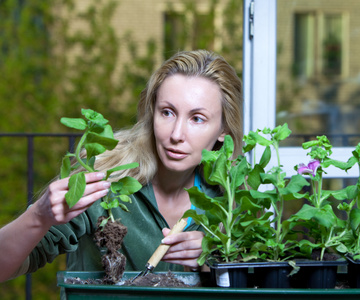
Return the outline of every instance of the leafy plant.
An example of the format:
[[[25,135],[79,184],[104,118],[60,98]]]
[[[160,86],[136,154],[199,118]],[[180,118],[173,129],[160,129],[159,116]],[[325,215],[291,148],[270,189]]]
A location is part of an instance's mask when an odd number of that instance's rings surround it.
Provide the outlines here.
[[[85,118],[61,118],[61,123],[68,127],[80,130],[85,130],[76,148],[75,153],[67,153],[63,159],[61,169],[61,178],[70,177],[69,182],[69,191],[65,194],[66,201],[70,208],[74,206],[79,201],[83,194],[86,186],[85,173],[97,171],[94,167],[96,156],[103,153],[108,150],[112,150],[116,147],[118,140],[114,139],[113,131],[107,120],[100,114],[90,109],[82,109],[82,113]],[[122,178],[117,182],[112,182],[109,194],[103,198],[101,205],[104,209],[108,210],[109,216],[100,226],[104,226],[109,219],[113,222],[115,222],[111,209],[118,207],[122,208],[124,211],[128,211],[127,207],[121,202],[131,202],[129,195],[134,193],[141,188],[141,184],[134,178],[128,176]],[[105,180],[114,172],[139,167],[138,163],[132,163],[123,165],[107,170]],[[79,168],[80,166],[85,170],[70,175],[72,170]],[[84,158],[80,155],[83,148],[86,150],[86,157]],[[71,165],[71,158],[75,158],[77,164]]]
[[[236,158],[232,158],[234,144],[230,136],[226,136],[222,148],[217,151],[203,150],[202,157],[203,175],[208,184],[220,186],[223,193],[219,197],[210,198],[195,187],[188,189],[190,200],[194,206],[204,211],[202,215],[193,210],[186,211],[183,217],[192,217],[196,223],[202,225],[206,233],[202,245],[203,251],[198,261],[201,266],[209,257],[217,255],[222,262],[257,260],[278,261],[289,260],[295,257],[309,257],[315,249],[321,249],[321,260],[326,252],[347,253],[351,248],[357,246],[356,254],[360,249],[360,210],[354,207],[359,199],[359,183],[337,191],[327,191],[322,188],[322,176],[328,166],[333,166],[346,171],[356,163],[360,164],[360,143],[347,163],[331,159],[331,145],[328,139],[324,136],[303,144],[304,149],[311,149],[309,153],[312,159],[308,165],[300,164],[294,167],[299,173],[290,177],[286,175],[281,164],[278,145],[292,133],[286,124],[273,129],[265,128],[263,130],[251,131],[244,138],[243,152],[247,153],[260,146],[264,149],[258,162],[255,156],[253,162],[249,163],[246,156],[241,155]],[[309,200],[298,212],[288,218],[284,218],[284,201]],[[337,200],[350,200],[350,203],[343,201],[338,207],[349,214],[348,220],[341,220],[335,213],[329,201],[330,196]],[[270,167],[272,148],[276,155],[276,164]],[[313,193],[303,192],[303,188],[311,185]],[[305,229],[308,239],[302,239]],[[311,175],[309,180],[303,174]]]
[[[321,260],[323,257],[324,253],[327,248],[334,248],[340,253],[347,253],[358,254],[357,258],[360,258],[360,241],[359,237],[360,229],[360,217],[359,200],[360,194],[359,185],[359,181],[354,185],[350,185],[343,189],[332,191],[322,190],[323,173],[330,166],[346,171],[353,167],[356,163],[360,166],[360,143],[356,148],[347,162],[342,162],[337,160],[331,159],[332,147],[326,136],[322,136],[313,141],[307,142],[303,144],[303,149],[311,149],[308,154],[313,159],[310,163],[314,163],[318,166],[311,175],[310,179],[313,191],[312,195],[306,195],[306,199],[309,200],[310,204],[305,204],[301,210],[295,215],[308,222],[306,225],[311,230],[313,238],[321,249]],[[331,197],[342,202],[336,207],[341,211],[345,212],[346,217],[345,220],[338,218],[328,200]],[[296,168],[299,173],[307,173],[300,167]]]
[[[224,192],[222,196],[211,198],[193,187],[188,190],[191,202],[197,207],[205,211],[205,214],[198,215],[195,210],[188,210],[183,217],[192,217],[196,223],[201,224],[207,233],[203,241],[203,252],[199,259],[199,264],[203,264],[207,258],[215,251],[219,252],[222,259],[227,262],[237,259],[245,260],[256,259],[265,259],[278,260],[284,257],[285,253],[296,247],[295,243],[284,242],[285,238],[292,233],[291,229],[294,225],[287,221],[282,221],[282,214],[284,207],[284,201],[294,198],[304,185],[308,184],[305,179],[297,175],[292,177],[288,184],[285,178],[286,174],[282,172],[278,152],[279,141],[283,140],[291,133],[286,124],[273,130],[265,129],[261,131],[251,132],[243,139],[248,143],[244,148],[244,153],[254,149],[256,145],[266,146],[259,162],[252,167],[245,157],[241,155],[235,159],[231,159],[234,145],[231,137],[226,135],[223,147],[218,151],[203,151],[202,162],[204,169],[204,176],[209,185],[220,185]],[[265,172],[265,168],[271,160],[271,150],[269,146],[273,146],[277,153],[278,165]],[[270,184],[275,187],[270,190],[260,191],[259,186]],[[262,134],[270,135],[268,140]],[[219,223],[224,227],[223,232],[220,228]]]
[[[294,175],[288,178],[282,167],[279,152],[279,146],[280,142],[286,139],[291,133],[286,123],[273,129],[265,128],[263,130],[251,131],[244,139],[245,143],[244,152],[248,152],[256,147],[261,146],[265,147],[261,158],[258,165],[254,154],[254,169],[257,172],[252,171],[248,179],[252,181],[256,180],[257,184],[252,186],[251,193],[254,199],[263,199],[269,203],[266,208],[270,208],[273,213],[269,222],[272,225],[267,229],[268,235],[264,238],[254,244],[253,248],[262,253],[261,258],[278,261],[279,260],[287,260],[294,256],[303,255],[294,249],[298,248],[297,235],[293,228],[299,223],[295,220],[283,218],[284,207],[285,201],[301,199],[304,195],[300,193],[304,186],[310,185],[301,175]],[[268,165],[271,159],[271,146],[275,151],[277,164],[266,171],[265,169]],[[257,173],[257,177],[253,178],[253,173]]]
[[[223,195],[215,198],[211,198],[206,195],[195,187],[188,189],[191,202],[197,207],[204,210],[205,214],[198,215],[195,210],[188,210],[183,217],[192,217],[196,223],[201,224],[207,233],[202,242],[203,252],[198,260],[201,266],[205,261],[206,257],[216,250],[218,250],[225,261],[230,261],[235,259],[239,254],[240,250],[239,245],[243,240],[244,233],[238,228],[239,220],[247,217],[241,214],[241,209],[234,210],[234,205],[236,200],[241,201],[236,195],[237,187],[243,184],[249,167],[245,158],[240,156],[235,160],[231,160],[234,146],[233,141],[230,136],[225,136],[224,145],[219,151],[211,151],[203,150],[202,155],[202,162],[204,169],[204,175],[208,183],[212,185],[219,185],[223,187],[224,191]],[[256,213],[261,208],[255,205],[251,202],[245,200],[238,204],[250,212]],[[220,223],[224,226],[224,233],[219,226]]]
[[[347,214],[347,227],[346,225],[347,232],[344,237],[343,241],[346,247],[346,253],[352,256],[356,260],[360,260],[360,202],[360,177],[355,185],[349,186],[342,191],[343,194],[346,194],[346,199],[350,200],[349,203],[344,202],[338,206],[339,209],[345,211]],[[359,173],[360,171],[360,144],[358,144],[355,150],[352,152],[353,156],[347,161],[351,164],[353,162],[358,163]]]

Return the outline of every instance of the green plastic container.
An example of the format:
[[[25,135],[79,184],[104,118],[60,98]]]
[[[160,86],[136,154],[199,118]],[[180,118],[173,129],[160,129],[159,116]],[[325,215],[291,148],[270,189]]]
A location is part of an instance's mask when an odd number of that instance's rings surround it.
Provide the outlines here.
[[[112,285],[92,285],[66,284],[65,279],[69,277],[78,277],[82,279],[98,279],[103,277],[104,273],[100,272],[69,272],[63,271],[58,273],[58,285],[64,289],[68,300],[78,300],[82,299],[86,300],[111,299],[152,299],[156,300],[161,299],[167,300],[176,299],[184,299],[188,300],[197,299],[240,299],[245,300],[264,299],[292,299],[305,299],[309,300],[316,299],[340,299],[338,300],[360,299],[360,289],[290,289],[234,288],[204,287],[176,288],[150,287],[135,287]],[[207,285],[210,274],[180,272],[175,274],[178,278],[183,279],[187,283],[193,282],[194,284],[205,281]],[[139,272],[125,272],[124,279],[133,277]]]

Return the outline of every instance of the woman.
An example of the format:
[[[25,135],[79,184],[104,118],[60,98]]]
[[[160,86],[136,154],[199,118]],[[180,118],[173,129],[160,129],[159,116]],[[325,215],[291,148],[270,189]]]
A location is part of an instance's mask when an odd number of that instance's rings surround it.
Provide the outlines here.
[[[138,121],[133,128],[116,132],[116,138],[120,140],[117,148],[98,157],[95,167],[99,172],[86,174],[87,185],[82,199],[71,209],[67,206],[64,196],[68,187],[68,178],[52,182],[42,196],[18,218],[0,230],[1,272],[0,281],[34,271],[51,261],[59,254],[68,253],[68,270],[87,271],[101,270],[101,251],[92,240],[98,217],[105,214],[98,201],[102,197],[107,194],[110,183],[102,180],[104,170],[130,162],[139,162],[140,167],[116,175],[110,180],[116,180],[125,175],[133,176],[143,184],[143,188],[132,196],[132,203],[128,206],[131,213],[125,213],[120,209],[114,210],[114,216],[129,228],[121,250],[127,259],[127,270],[141,270],[161,241],[172,246],[157,267],[157,271],[197,269],[198,265],[196,261],[201,252],[201,242],[204,235],[200,227],[191,222],[183,232],[168,236],[169,230],[191,205],[188,194],[184,189],[195,185],[210,196],[217,192],[213,187],[206,186],[198,167],[203,149],[214,150],[220,148],[226,134],[231,135],[234,141],[236,157],[240,152],[242,136],[242,92],[241,83],[233,68],[221,57],[205,50],[179,52],[163,64],[151,77],[141,96],[138,106]]]

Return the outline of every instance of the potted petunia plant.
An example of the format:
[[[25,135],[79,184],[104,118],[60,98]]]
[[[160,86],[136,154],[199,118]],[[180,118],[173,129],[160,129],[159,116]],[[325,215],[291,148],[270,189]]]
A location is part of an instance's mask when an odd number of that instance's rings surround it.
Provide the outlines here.
[[[315,260],[324,263],[325,255],[333,254],[332,261],[325,266],[335,270],[339,264],[346,264],[345,260],[338,260],[340,254],[346,253],[348,248],[345,241],[349,234],[350,225],[346,227],[347,220],[338,218],[328,200],[332,197],[342,201],[338,208],[350,208],[344,204],[350,192],[354,195],[359,192],[353,188],[336,191],[327,191],[322,188],[323,174],[328,166],[334,166],[347,172],[357,161],[352,157],[348,162],[342,162],[331,159],[331,145],[326,137],[318,137],[316,141],[311,141],[303,144],[303,149],[310,149],[309,155],[313,158],[308,165],[301,164],[294,166],[298,173],[289,177],[283,170],[279,154],[279,144],[291,134],[287,124],[275,128],[252,131],[244,137],[245,144],[242,151],[246,153],[260,146],[265,149],[258,161],[249,162],[243,154],[236,158],[232,158],[233,144],[231,136],[226,136],[223,147],[217,151],[203,151],[202,165],[204,178],[211,185],[219,185],[223,192],[220,196],[211,199],[194,187],[188,190],[191,201],[195,206],[203,210],[204,214],[197,214],[194,209],[187,211],[183,217],[192,217],[197,223],[202,225],[206,234],[202,244],[203,252],[198,261],[200,265],[206,263],[210,265],[214,277],[220,286],[234,286],[243,287],[248,285],[246,278],[248,269],[253,267],[260,286],[270,287],[268,283],[275,283],[275,287],[289,287],[300,280],[291,280],[291,278],[311,278],[305,271],[309,261]],[[285,219],[284,215],[285,201],[307,201],[298,212]],[[331,287],[336,283],[325,274],[325,278],[319,284],[323,287]],[[271,280],[264,278],[264,274],[273,272],[269,267],[281,267]],[[277,164],[270,166],[272,148],[275,152]],[[311,186],[312,193],[303,190]],[[306,284],[314,284],[314,280],[310,279]],[[257,273],[258,267],[266,268]],[[315,269],[321,269],[318,264]]]

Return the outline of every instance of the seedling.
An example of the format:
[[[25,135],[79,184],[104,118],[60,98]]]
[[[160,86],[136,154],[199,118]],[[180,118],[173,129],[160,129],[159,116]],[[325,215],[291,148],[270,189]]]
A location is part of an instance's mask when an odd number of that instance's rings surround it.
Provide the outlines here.
[[[82,115],[86,118],[61,118],[61,123],[68,127],[84,131],[74,153],[68,153],[63,157],[60,175],[62,179],[70,176],[69,182],[69,190],[65,196],[67,204],[71,208],[80,200],[83,195],[86,186],[85,173],[98,171],[94,168],[96,156],[105,152],[113,150],[119,142],[114,137],[113,130],[106,119],[100,114],[90,109],[82,109]],[[99,225],[103,228],[109,219],[113,222],[115,221],[111,209],[119,207],[125,211],[129,211],[124,203],[131,202],[130,195],[139,190],[142,186],[136,179],[129,176],[125,176],[116,182],[112,182],[108,195],[104,197],[101,206],[108,211],[109,217]],[[106,171],[105,181],[115,172],[138,167],[139,163],[132,163],[115,167]],[[85,170],[70,175],[72,171],[81,167]],[[71,159],[75,159],[75,164],[71,164]],[[85,152],[81,151],[85,148]]]

